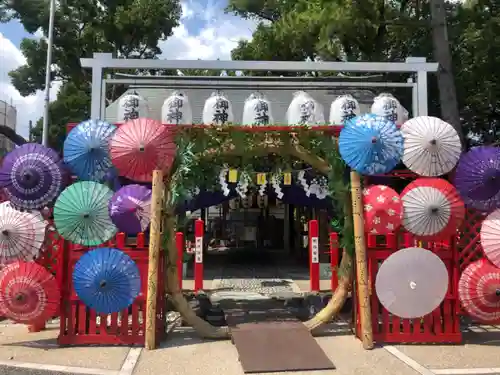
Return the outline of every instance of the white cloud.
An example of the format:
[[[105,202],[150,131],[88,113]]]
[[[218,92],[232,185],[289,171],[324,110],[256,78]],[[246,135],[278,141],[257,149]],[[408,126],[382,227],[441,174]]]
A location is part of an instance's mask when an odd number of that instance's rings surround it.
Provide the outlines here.
[[[0,32],[0,99],[5,101],[15,106],[17,110],[17,118],[16,129],[17,133],[28,139],[29,132],[29,123],[30,119],[34,123],[42,116],[44,105],[44,91],[39,91],[33,95],[23,98],[10,82],[9,72],[25,64],[26,60],[18,48]],[[52,87],[50,96],[52,100],[55,99],[60,86],[56,83]]]
[[[214,59],[229,60],[231,50],[235,48],[239,40],[244,39],[250,39],[256,26],[255,22],[241,19],[237,17],[223,13],[219,2],[212,0],[207,0],[206,3],[193,0],[189,0],[182,3],[183,13],[181,20],[181,25],[174,30],[173,36],[167,40],[160,43],[160,47],[163,51],[163,56],[168,59]],[[195,32],[190,32],[185,24],[190,24],[193,20],[205,26]]]
[[[250,39],[256,26],[255,22],[244,20],[234,16],[223,14],[221,5],[226,1],[216,0],[184,0],[182,4],[182,14],[180,26],[175,29],[173,36],[166,41],[159,42],[163,52],[163,58],[172,59],[201,59],[206,60],[217,59],[226,60],[230,59],[230,52],[237,44],[240,39]],[[11,85],[8,72],[24,64],[26,60],[17,47],[0,33],[0,99],[13,103],[17,108],[17,132],[27,138],[29,130],[28,126],[29,120],[35,122],[43,115],[44,99],[44,93],[40,91],[30,97],[22,97],[18,91]],[[50,96],[51,100],[55,100],[60,84],[54,83]],[[188,25],[203,25],[195,31],[189,30]],[[43,37],[43,31],[39,30],[34,34],[35,39]]]

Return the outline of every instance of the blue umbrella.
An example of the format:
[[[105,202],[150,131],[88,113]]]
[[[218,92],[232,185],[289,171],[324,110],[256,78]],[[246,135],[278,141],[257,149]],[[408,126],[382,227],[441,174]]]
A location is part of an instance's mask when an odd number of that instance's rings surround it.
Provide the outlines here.
[[[395,168],[399,163],[403,153],[403,138],[395,123],[382,117],[371,114],[366,114],[355,118],[347,122],[345,127],[342,130],[339,137],[339,150],[341,156],[348,166],[360,173],[366,175],[384,174]]]
[[[63,153],[65,163],[69,166],[73,173],[77,175],[79,179],[97,181],[101,181],[112,166],[108,149],[108,143],[116,128],[115,126],[103,121],[88,120],[81,123],[71,130],[64,143]]]
[[[126,254],[118,249],[110,248],[97,248],[84,254],[75,265],[73,273],[73,284],[75,292],[85,305],[93,309],[98,313],[102,313],[107,314],[121,311],[129,307],[141,291],[141,282],[139,270],[135,262]]]

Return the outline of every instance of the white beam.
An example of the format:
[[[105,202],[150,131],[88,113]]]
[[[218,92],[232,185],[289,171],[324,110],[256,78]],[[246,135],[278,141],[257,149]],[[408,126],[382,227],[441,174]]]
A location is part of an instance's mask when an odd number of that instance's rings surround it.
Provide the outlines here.
[[[140,69],[193,69],[234,71],[239,70],[264,71],[317,71],[360,72],[436,72],[438,69],[438,63],[416,62],[409,61],[396,63],[392,62],[338,62],[288,61],[234,61],[230,60],[226,61],[216,60],[173,60],[151,59],[114,59],[110,53],[94,53],[94,58],[85,58],[79,59],[83,68]]]
[[[348,88],[399,87],[412,87],[417,85],[413,83],[397,82],[360,82],[338,81],[315,82],[314,77],[309,80],[291,81],[280,80],[274,81],[231,80],[215,78],[208,80],[198,80],[194,77],[188,80],[181,80],[174,78],[170,79],[166,78],[162,79],[134,78],[105,79],[106,84],[121,84],[137,86],[158,87],[174,87],[178,88],[183,87],[209,87],[242,88],[298,88],[303,89],[347,87]]]

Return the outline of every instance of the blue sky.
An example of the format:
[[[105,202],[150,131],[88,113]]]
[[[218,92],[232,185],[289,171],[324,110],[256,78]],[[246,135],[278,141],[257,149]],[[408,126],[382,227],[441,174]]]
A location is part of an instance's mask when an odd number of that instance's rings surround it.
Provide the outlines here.
[[[230,52],[240,39],[249,39],[256,26],[255,22],[244,20],[228,14],[224,14],[223,10],[227,4],[227,0],[181,0],[183,11],[180,26],[174,30],[174,35],[166,41],[161,41],[159,44],[162,49],[169,52],[168,59],[230,59]],[[43,95],[42,91],[28,98],[22,98],[10,83],[8,72],[24,64],[24,58],[18,49],[23,38],[27,37],[38,38],[42,35],[31,35],[26,32],[21,24],[15,21],[5,24],[0,24],[0,99],[12,102],[18,109],[18,133],[27,136],[28,130],[28,120],[37,121],[43,113]],[[55,98],[58,88],[57,83],[53,88],[50,98]]]
[[[22,39],[24,38],[31,37],[31,34],[27,33],[24,28],[18,21],[13,21],[7,24],[0,25],[0,32],[15,45],[19,46]]]

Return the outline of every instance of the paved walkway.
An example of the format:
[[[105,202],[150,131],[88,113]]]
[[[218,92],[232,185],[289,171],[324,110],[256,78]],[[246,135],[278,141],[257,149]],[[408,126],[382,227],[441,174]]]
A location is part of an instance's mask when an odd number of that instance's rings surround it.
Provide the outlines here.
[[[60,348],[56,346],[57,328],[52,324],[47,331],[39,333],[28,333],[25,326],[12,324],[5,324],[0,327],[0,373],[20,375],[72,374],[119,375],[145,375],[163,373],[175,375],[219,375],[224,374],[243,375],[235,347],[228,341],[209,342],[200,340],[190,328],[177,328],[162,345],[160,349],[149,351],[138,348],[112,347],[82,347]],[[475,327],[466,332],[466,344],[457,346],[413,346],[385,346],[369,351],[363,350],[360,342],[351,335],[346,324],[336,322],[326,334],[334,335],[315,338],[319,344],[338,368],[334,371],[297,372],[296,375],[325,375],[329,374],[348,375],[384,375],[441,375],[500,374],[500,351],[497,345],[500,341],[500,327]]]
[[[161,373],[176,375],[243,375],[238,359],[238,353],[230,341],[201,341],[190,328],[176,328],[158,350],[146,351],[141,348],[88,346],[61,348],[57,346],[58,325],[55,321],[46,331],[38,333],[28,333],[26,326],[0,322],[0,374],[18,375],[71,374],[120,375],[155,375]],[[363,350],[360,342],[352,336],[347,323],[336,322],[329,327],[324,336],[315,338],[338,370],[293,373],[299,375],[325,375],[329,374],[348,375],[417,375],[441,375],[500,374],[500,327],[487,327],[477,326],[467,327],[464,336],[464,345],[453,346],[439,345],[401,345],[380,347],[370,351]],[[212,290],[212,294],[221,298],[256,299],[269,298],[277,294],[301,293],[308,290],[308,281],[295,274],[291,275],[271,267],[260,267],[243,270],[227,268],[205,281],[206,288]],[[184,286],[189,288],[189,282]]]

